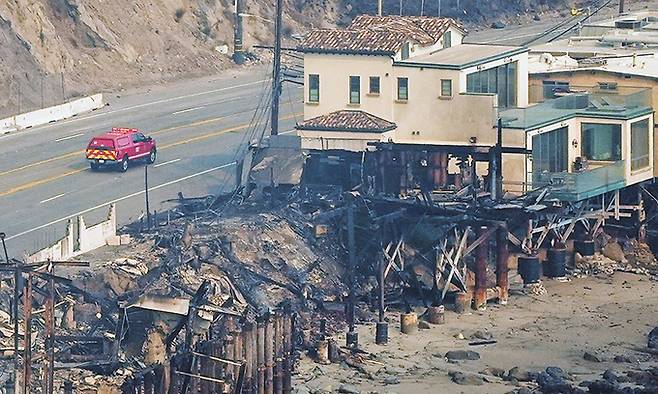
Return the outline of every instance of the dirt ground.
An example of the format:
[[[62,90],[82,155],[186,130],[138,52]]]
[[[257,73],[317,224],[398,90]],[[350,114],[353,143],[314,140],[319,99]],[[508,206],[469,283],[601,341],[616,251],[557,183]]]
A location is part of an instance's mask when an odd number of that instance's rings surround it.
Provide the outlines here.
[[[360,372],[344,364],[320,365],[307,357],[303,358],[297,371],[296,382],[297,392],[350,392],[407,393],[506,393],[523,386],[530,388],[536,387],[535,383],[517,383],[518,387],[498,377],[480,374],[484,379],[484,385],[459,385],[452,382],[449,373],[455,371],[477,374],[487,368],[500,368],[507,371],[514,367],[529,371],[541,371],[550,366],[557,366],[572,376],[575,382],[600,379],[602,373],[609,369],[622,373],[631,370],[641,370],[658,365],[658,357],[636,351],[635,347],[646,348],[648,334],[658,323],[657,283],[644,276],[618,272],[611,276],[577,278],[566,282],[551,280],[543,282],[548,293],[541,295],[517,295],[513,290],[522,288],[518,283],[513,286],[508,305],[489,304],[486,310],[459,315],[453,312],[446,312],[446,324],[432,326],[413,335],[400,334],[399,315],[389,314],[389,344],[384,346],[374,344],[374,325],[359,326],[359,342],[363,350],[374,355],[374,359],[364,361],[365,370]],[[447,351],[459,349],[476,351],[480,356],[480,360],[448,362],[444,356]],[[469,339],[477,330],[492,334],[497,343],[483,346],[469,346]],[[586,351],[600,358],[601,362],[586,361],[583,357]],[[345,344],[345,335],[335,338],[340,346]],[[627,362],[614,362],[615,356],[625,356]],[[461,333],[466,339],[456,338]]]

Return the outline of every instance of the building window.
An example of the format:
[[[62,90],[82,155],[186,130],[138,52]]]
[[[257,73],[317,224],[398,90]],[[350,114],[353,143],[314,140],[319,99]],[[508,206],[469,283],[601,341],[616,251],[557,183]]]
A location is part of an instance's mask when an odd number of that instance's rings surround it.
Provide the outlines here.
[[[442,79],[441,82],[441,96],[444,97],[452,97],[452,80],[448,79]]]
[[[559,128],[559,129],[536,135],[532,137],[532,169],[533,173],[551,172],[551,173],[567,171],[568,167],[568,127]]]
[[[400,77],[396,79],[398,83],[397,99],[401,101],[407,101],[408,99],[408,78],[404,77]]]
[[[467,75],[467,93],[496,93],[498,96],[498,107],[514,107],[517,103],[517,62],[511,63],[490,69],[476,72]]]
[[[451,46],[451,31],[446,31],[443,36],[443,47],[444,49],[452,47]]]
[[[358,76],[350,76],[349,79],[349,87],[350,91],[349,102],[351,104],[359,104],[360,102],[360,77]]]
[[[402,60],[405,60],[409,58],[410,54],[410,43],[408,42],[406,42],[403,44],[401,56]]]
[[[372,94],[380,94],[380,77],[376,76],[371,76],[369,79],[369,93]]]
[[[618,84],[615,82],[598,82],[599,89],[602,90],[610,90],[614,91],[617,90]]]
[[[559,93],[565,93],[570,91],[570,86],[569,82],[549,80],[542,81],[543,93],[543,99],[551,99],[556,98]]]
[[[615,124],[607,124],[583,123],[581,127],[582,137],[582,154],[586,159],[594,161],[616,161],[621,160],[621,125]]]
[[[633,171],[647,167],[650,163],[650,159],[649,152],[651,143],[650,138],[649,119],[631,123],[631,170]]]
[[[310,74],[309,77],[309,92],[308,101],[316,103],[319,102],[319,75],[315,74]]]

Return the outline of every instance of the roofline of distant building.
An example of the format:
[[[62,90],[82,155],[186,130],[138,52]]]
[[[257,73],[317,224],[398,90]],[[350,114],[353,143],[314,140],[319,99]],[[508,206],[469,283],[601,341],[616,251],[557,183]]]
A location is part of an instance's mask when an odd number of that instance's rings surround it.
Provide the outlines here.
[[[426,68],[461,70],[471,67],[490,62],[502,59],[506,57],[514,56],[520,54],[529,52],[530,49],[525,47],[521,47],[509,51],[473,61],[459,65],[455,64],[424,63],[407,60],[403,61],[395,61],[392,65],[403,67]],[[468,45],[479,45],[477,44],[465,44]]]
[[[394,56],[396,53],[396,51],[372,50],[361,50],[339,49],[333,49],[311,48],[298,48],[298,52],[306,53],[325,54],[332,54],[355,55],[361,55],[384,56]]]
[[[547,126],[568,120],[578,117],[585,118],[603,119],[622,120],[628,120],[648,115],[655,112],[651,107],[628,115],[616,115],[613,113],[605,113],[599,114],[583,112],[576,112],[558,118],[554,118],[537,124],[530,127],[516,127],[504,126],[504,129],[509,129],[524,130],[526,133]]]
[[[317,131],[340,132],[368,133],[375,133],[379,134],[390,131],[397,129],[397,125],[393,125],[377,129],[371,128],[358,128],[338,127],[330,126],[332,127],[318,126],[309,126],[299,125],[295,127],[296,130],[309,131]]]
[[[654,76],[640,74],[628,72],[613,70],[597,67],[582,67],[584,68],[569,69],[553,70],[533,71],[529,71],[529,76],[534,76],[544,74],[556,74],[563,73],[584,72],[598,71],[617,75],[626,76],[630,76],[640,78],[645,78],[654,80],[658,80],[658,75]]]

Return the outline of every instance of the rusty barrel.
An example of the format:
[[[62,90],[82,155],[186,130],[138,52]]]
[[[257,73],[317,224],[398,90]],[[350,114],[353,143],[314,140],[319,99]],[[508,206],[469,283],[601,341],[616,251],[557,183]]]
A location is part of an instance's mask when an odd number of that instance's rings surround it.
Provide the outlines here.
[[[400,322],[401,332],[407,334],[412,334],[416,332],[418,328],[418,319],[417,314],[413,312],[407,313],[400,313]]]
[[[325,364],[329,364],[329,345],[328,340],[321,340],[317,342],[317,361],[320,363]]]
[[[428,322],[432,324],[445,324],[445,307],[442,305],[438,306],[432,306],[428,308],[427,315]]]
[[[595,254],[595,244],[594,240],[590,239],[586,239],[582,240],[574,240],[574,250],[582,256],[591,256]]]
[[[455,300],[455,312],[459,313],[463,313],[470,308],[471,300],[472,302],[472,297],[470,293],[465,292],[461,292],[456,295]]]

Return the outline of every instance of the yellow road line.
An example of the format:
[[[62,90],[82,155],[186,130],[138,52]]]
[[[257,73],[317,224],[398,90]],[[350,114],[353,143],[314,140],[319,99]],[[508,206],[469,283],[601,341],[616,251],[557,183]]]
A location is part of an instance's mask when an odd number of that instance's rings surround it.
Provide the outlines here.
[[[86,171],[86,168],[82,168],[42,179],[23,184],[7,190],[0,193],[0,197],[4,197],[21,191],[27,190],[40,185],[72,175]],[[240,130],[249,127],[250,123],[241,125],[226,129],[216,131],[176,142],[164,145],[158,148],[161,151],[177,146],[200,141],[220,135]],[[288,120],[303,114],[296,113],[280,118],[280,120]],[[66,155],[76,155],[81,152],[73,152]],[[54,159],[48,159],[51,161]]]
[[[86,171],[86,168],[83,168],[56,175],[46,178],[34,181],[21,185],[15,187],[0,193],[0,197],[3,197],[9,195],[35,187],[55,180]]]
[[[0,177],[34,167],[52,162],[69,158],[76,156],[80,154],[84,154],[85,150],[66,153],[62,155],[26,165],[2,172],[0,172]],[[252,111],[244,111],[225,116],[213,118],[182,125],[167,128],[148,133],[150,135],[156,135],[187,127],[194,127],[216,122],[229,117],[246,113]]]

